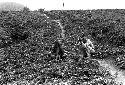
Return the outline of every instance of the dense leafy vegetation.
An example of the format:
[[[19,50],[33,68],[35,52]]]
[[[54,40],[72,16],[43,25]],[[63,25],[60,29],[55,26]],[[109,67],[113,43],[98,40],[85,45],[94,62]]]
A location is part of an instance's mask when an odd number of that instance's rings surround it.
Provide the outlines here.
[[[46,81],[44,80],[50,80],[54,78],[65,80],[71,79],[75,85],[78,80],[77,85],[81,82],[89,82],[97,79],[97,77],[105,78],[110,75],[109,73],[106,77],[102,74],[108,72],[104,71],[100,71],[99,68],[99,64],[98,62],[93,60],[94,59],[102,59],[109,58],[109,54],[116,62],[119,62],[117,57],[119,53],[119,55],[123,55],[123,51],[115,51],[112,49],[116,48],[121,49],[121,46],[125,46],[124,37],[124,27],[122,22],[122,25],[120,20],[108,18],[103,16],[103,17],[94,17],[94,12],[84,11],[54,11],[46,12],[48,11],[43,12],[35,11],[26,11],[26,8],[24,11],[14,12],[1,12],[0,15],[0,28],[2,28],[2,32],[0,34],[0,48],[4,50],[3,51],[4,56],[2,56],[0,64],[0,72],[3,73],[2,78],[1,80],[0,78],[0,83],[4,83],[9,82],[16,81],[21,78],[25,78],[27,80],[42,83]],[[82,38],[85,36],[88,37],[88,34],[95,43],[96,48],[96,52],[91,54],[91,59],[84,59],[84,55],[86,55],[86,51],[82,46],[81,44],[77,44],[83,42]],[[65,38],[62,43],[59,43],[57,38],[59,37],[57,33],[60,33],[59,27],[57,23],[51,21],[51,19],[59,19],[62,24],[63,28],[65,31]],[[42,15],[42,13],[44,13],[50,18],[48,19]],[[124,69],[124,64],[120,63],[117,63],[118,66],[122,64],[122,69]],[[121,60],[124,61],[123,57],[120,57]],[[58,61],[57,57],[60,57],[60,60]],[[12,79],[9,78],[10,74],[12,77]],[[100,81],[96,81],[96,83],[101,82],[101,79]],[[105,82],[102,79],[103,83]],[[104,15],[100,14],[100,16]]]

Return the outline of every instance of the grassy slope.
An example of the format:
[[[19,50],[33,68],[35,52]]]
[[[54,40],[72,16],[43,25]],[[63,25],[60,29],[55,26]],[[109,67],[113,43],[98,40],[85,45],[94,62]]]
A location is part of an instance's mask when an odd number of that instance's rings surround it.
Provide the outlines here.
[[[67,37],[68,39],[70,34],[71,36],[78,35],[82,34],[78,32],[83,28],[88,31],[85,34],[90,36],[96,43],[98,52],[100,51],[103,52],[106,50],[106,44],[102,43],[106,41],[107,41],[107,45],[108,43],[110,47],[116,47],[114,43],[114,45],[106,40],[106,36],[108,36],[108,32],[109,32],[113,29],[114,30],[119,30],[118,28],[124,27],[123,23],[124,19],[122,17],[122,22],[118,20],[119,18],[121,21],[122,14],[124,14],[124,12],[122,9],[120,12],[117,10],[111,11],[113,10],[106,10],[101,12],[97,10],[98,11],[92,11],[92,13],[83,11],[78,11],[78,13],[80,15],[74,14],[77,13],[77,12],[69,11],[61,12],[60,14],[58,13],[55,15],[51,16],[52,13],[50,12],[49,11],[47,15],[52,19],[54,19],[54,17],[55,17],[60,20],[63,25],[69,25],[69,23],[71,27],[68,28],[70,29],[64,28],[67,33],[70,33],[65,35],[67,35],[66,39]],[[40,46],[41,44],[40,45],[41,40],[38,44],[36,40],[40,40],[40,38],[38,36],[34,36],[34,34],[38,34],[37,33],[35,30],[39,29],[39,28],[42,24],[41,25],[41,20],[39,14],[37,16],[37,13],[31,12],[28,16],[27,13],[25,17],[25,13],[21,15],[19,14],[19,17],[21,17],[21,20],[20,18],[16,18],[17,17],[16,15],[14,19],[19,19],[19,21],[20,23],[21,21],[26,28],[26,30],[29,26],[31,32],[33,31],[32,39],[32,43],[29,44],[34,45],[36,45],[37,44],[36,48]],[[89,63],[83,62],[78,62],[78,63],[73,60],[74,59],[73,56],[69,56],[68,54],[67,58],[68,56],[69,61],[67,60],[63,63],[68,63],[66,64],[62,64],[63,62],[61,64],[59,64],[59,67],[62,66],[62,68],[68,68],[69,73],[73,74],[69,77],[74,76],[75,76],[74,73],[76,73],[80,75],[80,73],[81,71],[76,68],[77,66],[75,65],[84,66],[82,67],[87,66],[88,70],[90,68],[94,68],[91,66],[96,65],[92,63],[92,62],[88,64]],[[39,60],[43,58],[38,59],[38,62],[37,59],[39,54],[35,56],[35,52],[32,57],[29,58],[32,58],[27,61],[30,61],[33,66],[33,64],[37,67],[34,67],[41,70],[44,67],[41,67],[44,63],[45,62],[41,62],[41,60]],[[52,67],[56,64],[58,64],[54,62],[56,61],[52,61],[53,62],[48,62],[49,64],[45,64],[45,70],[48,69],[50,70],[45,71],[45,73],[50,72],[57,69],[58,70],[59,70],[58,66],[57,68],[56,66],[55,69],[51,69],[51,67]],[[12,49],[14,50],[10,50],[15,52],[19,53],[18,50],[19,50],[18,47],[22,50],[22,54],[23,52],[23,50],[26,49],[26,52],[29,53],[30,46],[28,46],[28,49],[21,47],[24,46],[17,45],[17,46]],[[109,29],[106,33],[102,34],[101,33],[100,29],[104,30],[102,29],[105,27],[99,25],[101,24],[104,24],[104,26],[110,25],[109,26],[105,28],[108,29],[107,28],[111,29],[110,31]],[[33,70],[33,68],[29,66],[27,69],[27,71]],[[79,31],[76,30],[78,25],[80,27]],[[39,48],[39,50],[35,50],[38,52],[40,51],[41,53],[41,48]],[[3,23],[1,21],[1,26],[4,27]],[[47,59],[47,60],[51,61],[51,60],[48,56]],[[20,60],[24,62],[25,62],[25,59]],[[115,15],[119,14],[120,18],[117,16]],[[77,41],[71,41],[74,42],[72,45],[75,45],[73,44]],[[39,67],[39,63],[42,63],[41,66],[40,65]],[[70,48],[68,47],[69,50],[73,50]],[[23,44],[27,46],[27,44],[21,43]],[[102,46],[102,49],[100,49],[100,46]],[[101,58],[107,57],[106,55],[103,57]],[[67,74],[67,71],[65,71],[65,74]],[[99,57],[102,56],[104,55],[99,55]],[[3,19],[7,17],[2,17]],[[25,20],[26,20],[26,22],[22,22]],[[6,20],[3,22],[6,23]],[[95,33],[95,36],[92,35]],[[16,49],[17,50],[16,52],[14,51]],[[5,16],[9,16],[11,15],[7,15]],[[116,25],[114,24],[118,24],[118,26]],[[101,26],[98,28],[97,26]],[[93,34],[90,32],[94,32]],[[71,39],[69,40],[73,40],[75,39]],[[63,18],[61,17],[66,16]],[[47,41],[42,40],[45,42]],[[27,59],[26,55],[25,58]],[[14,23],[16,21],[12,22]],[[11,26],[15,27],[13,25]],[[102,40],[99,39],[103,38],[102,39]],[[106,53],[107,52],[103,53],[106,54]],[[74,56],[75,58],[77,57],[75,56]],[[35,68],[34,71],[36,71]],[[103,22],[100,21],[102,20]],[[104,39],[103,37],[104,34]],[[10,55],[12,56],[11,53]],[[68,62],[71,61],[73,62]],[[66,67],[64,66],[67,65]],[[59,71],[57,71],[57,72],[58,73]],[[101,75],[100,73],[99,76]],[[13,17],[12,15],[11,17]],[[74,37],[70,37],[72,38]],[[65,42],[67,42],[66,40]],[[99,42],[99,46],[98,44]],[[110,51],[109,49],[108,51]],[[42,55],[41,57],[43,57]],[[50,66],[48,65],[50,64]],[[74,68],[74,72],[73,71]],[[101,19],[102,18],[104,19]],[[72,21],[73,20],[75,21]],[[25,24],[26,23],[28,24]],[[45,24],[46,26],[46,23]],[[77,40],[77,37],[76,38]],[[102,41],[103,40],[105,41]],[[28,65],[28,62],[27,63]],[[63,69],[62,70],[63,72]],[[38,72],[39,74],[39,71]]]

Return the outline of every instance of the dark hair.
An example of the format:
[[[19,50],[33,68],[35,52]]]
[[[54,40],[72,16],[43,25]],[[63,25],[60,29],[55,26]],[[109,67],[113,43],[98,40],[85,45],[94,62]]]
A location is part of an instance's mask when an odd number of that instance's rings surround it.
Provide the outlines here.
[[[83,33],[79,36],[79,40],[77,41],[84,43],[88,42],[87,41],[87,40],[84,33]]]
[[[83,44],[84,43],[88,42],[87,41],[87,40],[84,36],[82,39]]]

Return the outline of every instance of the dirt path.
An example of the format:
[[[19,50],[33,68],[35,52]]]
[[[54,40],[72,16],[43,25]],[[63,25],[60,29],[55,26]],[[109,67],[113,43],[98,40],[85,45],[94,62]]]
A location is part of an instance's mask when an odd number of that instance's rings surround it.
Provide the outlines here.
[[[98,61],[102,67],[106,68],[106,70],[108,70],[111,74],[112,76],[115,80],[118,85],[125,85],[125,73],[124,72],[117,69],[111,64],[111,60],[110,62],[108,61],[102,61],[100,60]]]

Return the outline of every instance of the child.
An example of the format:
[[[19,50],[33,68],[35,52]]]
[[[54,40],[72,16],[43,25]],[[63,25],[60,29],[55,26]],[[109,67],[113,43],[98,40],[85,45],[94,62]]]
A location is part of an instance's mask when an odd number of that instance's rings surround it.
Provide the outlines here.
[[[91,54],[91,53],[95,52],[93,43],[92,42],[92,41],[84,36],[85,37],[83,37],[79,40],[81,44],[82,45],[78,44],[80,45],[80,50],[79,48],[80,52],[80,56],[82,56],[80,60],[83,58],[85,59],[90,58]]]
[[[95,48],[91,40],[86,38],[84,39],[86,39],[86,43],[82,43],[83,47],[85,47],[87,50],[86,49],[88,57],[90,57],[90,53],[93,52],[91,53],[95,52],[94,48]]]

